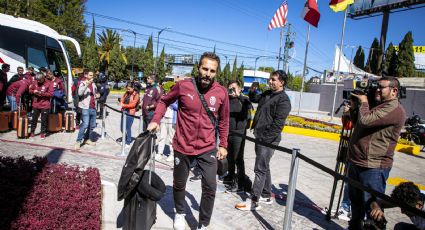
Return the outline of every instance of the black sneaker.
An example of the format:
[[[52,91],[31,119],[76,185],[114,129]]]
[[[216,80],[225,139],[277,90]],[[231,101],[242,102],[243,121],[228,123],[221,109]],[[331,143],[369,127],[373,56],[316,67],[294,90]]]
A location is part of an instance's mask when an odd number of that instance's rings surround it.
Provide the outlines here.
[[[194,176],[189,178],[189,180],[193,182],[194,181],[198,181],[202,179],[202,175],[194,175]]]
[[[233,176],[232,175],[228,175],[224,177],[223,180],[223,184],[230,185],[233,183]]]

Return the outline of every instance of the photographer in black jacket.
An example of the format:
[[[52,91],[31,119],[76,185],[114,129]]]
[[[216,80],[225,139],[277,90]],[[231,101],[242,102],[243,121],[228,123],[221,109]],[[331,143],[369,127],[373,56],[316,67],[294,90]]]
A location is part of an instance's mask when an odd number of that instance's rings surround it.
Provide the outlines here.
[[[287,82],[287,76],[284,71],[278,70],[279,71],[274,71],[268,81],[270,89],[259,95],[255,95],[256,87],[252,86],[249,93],[249,97],[252,102],[258,102],[258,106],[251,129],[254,129],[254,135],[257,140],[276,145],[278,145],[281,139],[281,133],[285,123],[285,121],[291,109],[291,105],[290,100],[284,89]],[[252,195],[251,200],[247,199],[247,201],[236,205],[236,208],[243,211],[256,210],[260,209],[259,203],[271,204],[271,184],[270,161],[274,153],[274,149],[255,143],[255,148],[256,156],[254,170],[255,174],[255,178],[252,189]]]
[[[239,81],[235,80],[229,82],[228,86],[230,114],[229,125],[228,150],[228,154],[227,158],[228,162],[228,175],[224,178],[223,183],[227,184],[226,189],[232,192],[250,190],[251,188],[249,178],[245,177],[244,154],[245,139],[241,137],[233,135],[229,132],[235,132],[241,134],[246,134],[246,129],[249,128],[251,121],[251,111],[253,108],[249,98],[241,94],[241,85]],[[235,167],[237,167],[236,174],[235,173]]]

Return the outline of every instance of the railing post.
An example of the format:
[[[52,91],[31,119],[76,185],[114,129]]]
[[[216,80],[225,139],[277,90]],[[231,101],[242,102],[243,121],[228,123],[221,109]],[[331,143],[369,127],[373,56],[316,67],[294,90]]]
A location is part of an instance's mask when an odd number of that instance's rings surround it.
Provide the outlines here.
[[[288,185],[288,189],[285,213],[283,230],[290,230],[291,228],[292,214],[296,191],[296,187],[297,175],[298,171],[299,159],[297,155],[300,150],[298,149],[292,149],[292,154],[290,172],[289,181]]]
[[[105,127],[106,111],[107,107],[105,106],[103,106],[102,115],[102,119],[101,134],[101,138],[102,140],[105,139],[105,131],[106,133]]]
[[[128,155],[125,152],[125,148],[126,142],[125,144],[126,138],[126,115],[125,111],[122,111],[122,140],[121,144],[122,144],[121,148],[121,152],[116,156],[124,157]]]

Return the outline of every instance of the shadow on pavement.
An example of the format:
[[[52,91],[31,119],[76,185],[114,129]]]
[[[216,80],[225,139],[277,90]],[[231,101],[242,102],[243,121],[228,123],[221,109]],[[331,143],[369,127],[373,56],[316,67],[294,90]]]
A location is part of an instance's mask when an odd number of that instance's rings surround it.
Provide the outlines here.
[[[344,228],[332,221],[326,221],[324,213],[322,215],[320,208],[311,200],[308,197],[298,190],[296,192],[293,210],[296,213],[307,218],[312,222],[324,229],[336,229],[334,230],[344,229]],[[288,188],[288,185],[284,184],[279,184],[279,188],[272,186],[272,191],[275,195],[276,203],[280,205],[286,205],[286,201]]]
[[[174,209],[173,188],[172,186],[167,185],[166,188],[166,192],[164,196],[158,203],[158,204],[166,215],[172,220],[174,220],[175,213]],[[191,228],[197,228],[198,222],[196,218],[193,214],[192,209],[199,211],[199,205],[194,196],[188,192],[186,190],[186,197],[190,200],[191,204],[189,205],[186,201],[185,204],[185,214],[186,214],[185,218],[188,224]]]
[[[52,163],[56,163],[55,164],[59,162],[64,152],[64,150],[62,149],[52,149],[52,150],[48,152],[45,156],[48,160],[48,162]]]

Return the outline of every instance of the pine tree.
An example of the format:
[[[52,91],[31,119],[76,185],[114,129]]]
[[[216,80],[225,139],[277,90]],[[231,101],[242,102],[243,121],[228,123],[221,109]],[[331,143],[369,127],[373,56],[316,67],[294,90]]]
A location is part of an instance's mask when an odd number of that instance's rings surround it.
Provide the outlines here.
[[[384,68],[388,75],[395,76],[397,65],[398,58],[397,55],[396,51],[392,43],[390,43],[386,51],[385,57],[385,61]]]
[[[223,71],[223,74],[220,82],[219,82],[222,86],[226,86],[227,88],[227,83],[228,83],[231,77],[230,66],[230,65],[231,64],[227,63]]]
[[[396,69],[396,76],[401,77],[414,77],[415,73],[414,59],[413,44],[413,40],[412,33],[410,30],[404,37],[403,39],[399,45],[398,57],[398,61]]]
[[[378,74],[379,72],[378,59],[380,56],[381,52],[378,39],[376,38],[375,38],[371,46],[371,47],[366,65],[365,69],[366,71],[374,74]]]
[[[146,76],[146,77],[155,73],[154,66],[153,47],[152,35],[151,35],[148,40],[144,54],[143,62],[144,76]]]
[[[364,51],[362,47],[363,46],[359,46],[358,51],[357,49],[356,54],[353,61],[353,64],[357,67],[363,70],[365,69],[365,56]]]
[[[159,82],[162,82],[165,78],[166,74],[165,61],[165,54],[164,47],[163,47],[159,58],[158,67],[157,65],[158,73],[158,78]]]
[[[86,40],[85,46],[83,50],[83,54],[82,58],[83,58],[82,62],[84,68],[87,68],[93,71],[97,71],[99,68],[99,59],[98,48],[96,43],[96,39],[95,22],[93,17],[92,30],[89,39]]]
[[[237,80],[240,82],[242,89],[244,85],[244,64],[242,63],[238,70],[238,75]]]
[[[121,80],[130,80],[125,76],[127,76],[126,69],[126,64],[122,57],[122,53],[121,48],[119,44],[115,44],[110,53],[110,60],[109,64],[107,68],[108,72],[108,75],[116,82],[120,81]]]
[[[196,61],[193,66],[193,68],[191,74],[192,77],[197,77],[198,75],[198,65],[199,65],[198,61]]]
[[[234,61],[232,70],[231,75],[230,81],[231,80],[237,80],[238,76],[237,60],[237,56],[236,56]]]

